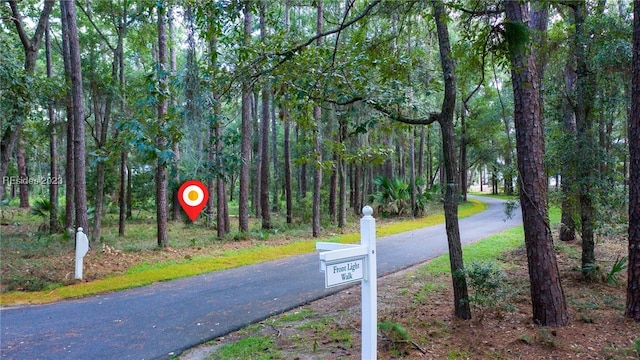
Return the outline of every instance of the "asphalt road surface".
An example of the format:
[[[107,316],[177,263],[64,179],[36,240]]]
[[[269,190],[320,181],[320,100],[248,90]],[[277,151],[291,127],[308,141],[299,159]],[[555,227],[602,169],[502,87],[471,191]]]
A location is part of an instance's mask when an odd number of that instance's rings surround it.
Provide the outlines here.
[[[347,285],[328,289],[324,289],[324,275],[319,270],[319,260],[317,252],[259,264],[155,284],[130,290],[43,305],[0,308],[0,359],[168,359],[189,348],[277,314],[344,289]],[[428,260],[448,251],[444,224],[377,239],[378,275],[382,276]],[[459,221],[463,245],[522,223],[519,210],[514,219],[505,219],[503,201],[490,198],[480,198],[488,204],[490,209]]]

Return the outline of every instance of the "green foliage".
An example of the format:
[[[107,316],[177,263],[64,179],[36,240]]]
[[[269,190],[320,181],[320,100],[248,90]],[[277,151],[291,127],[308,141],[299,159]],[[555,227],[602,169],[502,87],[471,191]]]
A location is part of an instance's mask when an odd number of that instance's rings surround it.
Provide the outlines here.
[[[370,200],[374,209],[376,209],[376,213],[382,214],[386,216],[391,215],[406,215],[411,212],[411,191],[409,186],[404,180],[399,178],[389,179],[383,176],[374,177],[374,184],[379,188],[377,192],[370,196]]]
[[[274,339],[269,336],[250,336],[242,339],[236,342],[222,345],[221,347],[207,356],[207,359],[226,360],[246,359],[259,360],[263,360],[278,359],[280,355],[278,350],[274,348]]]
[[[386,335],[386,337],[395,341],[406,341],[410,340],[409,332],[405,327],[400,324],[396,322],[390,321],[384,321],[378,323],[378,329]]]
[[[530,34],[529,29],[527,25],[521,22],[507,21],[503,21],[504,29],[504,34],[508,47],[510,53],[518,53],[523,51],[524,47],[529,43],[530,39]]]
[[[520,204],[519,200],[518,200],[511,198],[504,204],[504,214],[506,215],[507,219],[509,219],[513,218],[514,214],[515,210],[516,212],[520,206]]]
[[[397,177],[390,179],[383,176],[376,176],[373,181],[375,186],[377,187],[377,191],[369,196],[369,200],[372,204],[371,205],[378,213],[384,216],[404,216],[411,215],[411,196],[412,186],[405,180]],[[430,202],[440,198],[439,187],[435,186],[422,192],[418,190],[424,186],[424,181],[417,178],[415,186],[419,189],[416,189],[416,209],[418,215],[424,214]]]
[[[31,215],[39,217],[43,219],[48,219],[50,212],[55,209],[54,205],[47,199],[39,198],[33,201],[30,211]]]
[[[478,242],[465,246],[463,254],[464,263],[470,263],[476,261],[481,261],[494,258],[505,251],[516,248],[523,245],[524,236],[522,227],[515,227],[499,234],[493,235]],[[441,256],[434,259],[424,266],[423,271],[432,274],[450,273],[450,264],[448,256]]]
[[[59,230],[62,229],[65,222],[65,213],[59,209],[59,207],[51,203],[49,199],[38,198],[32,201],[30,212],[29,210],[30,215],[35,216],[39,218],[43,221],[39,227],[38,226],[39,231],[49,231],[50,222],[49,221],[51,212],[56,209],[58,217],[58,223],[55,230]]]
[[[488,261],[474,261],[462,271],[457,274],[459,276],[466,276],[468,283],[473,291],[473,294],[469,297],[469,301],[480,307],[493,307],[505,299],[506,295],[506,290],[505,285],[506,279],[506,275],[500,266],[494,261]]]
[[[618,284],[618,274],[627,268],[627,256],[623,256],[622,258],[617,257],[612,266],[606,277],[606,283],[609,284]]]
[[[402,324],[390,320],[378,322],[378,332],[382,335],[382,339],[385,343],[384,344],[388,346],[391,353],[400,356],[407,354],[411,339],[409,332]]]
[[[307,308],[302,308],[297,311],[287,314],[281,316],[280,320],[284,322],[293,322],[303,320],[310,317],[315,314],[314,310]]]

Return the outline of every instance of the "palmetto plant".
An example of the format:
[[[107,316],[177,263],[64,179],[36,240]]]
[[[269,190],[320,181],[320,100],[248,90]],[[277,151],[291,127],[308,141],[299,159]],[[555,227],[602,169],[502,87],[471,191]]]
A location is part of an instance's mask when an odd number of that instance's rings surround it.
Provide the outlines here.
[[[411,212],[411,188],[409,184],[402,179],[398,177],[391,179],[382,176],[378,176],[373,180],[378,190],[374,194],[370,195],[370,201],[372,202],[372,206],[380,213],[384,215],[403,215]]]
[[[49,220],[50,214],[55,208],[53,204],[47,199],[39,198],[34,201],[30,211],[30,215],[36,216],[42,219],[43,223],[39,226],[38,231],[48,231],[50,225]],[[60,212],[58,212],[58,225],[56,230],[62,229],[62,224],[64,224],[64,217],[60,216]],[[61,215],[64,216],[64,214]]]

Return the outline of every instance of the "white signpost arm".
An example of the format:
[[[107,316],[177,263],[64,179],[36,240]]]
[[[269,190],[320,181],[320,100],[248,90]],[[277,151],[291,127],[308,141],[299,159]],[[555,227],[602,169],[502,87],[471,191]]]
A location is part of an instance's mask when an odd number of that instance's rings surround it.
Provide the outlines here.
[[[377,359],[377,266],[375,218],[372,217],[373,209],[369,206],[364,206],[363,211],[364,216],[361,220],[361,245],[368,250],[368,254],[367,259],[368,263],[365,267],[365,277],[362,282],[362,358],[364,360],[373,360]]]
[[[367,248],[363,246],[344,248],[336,250],[324,252],[319,255],[321,261],[329,262],[337,260],[366,256],[368,253]]]

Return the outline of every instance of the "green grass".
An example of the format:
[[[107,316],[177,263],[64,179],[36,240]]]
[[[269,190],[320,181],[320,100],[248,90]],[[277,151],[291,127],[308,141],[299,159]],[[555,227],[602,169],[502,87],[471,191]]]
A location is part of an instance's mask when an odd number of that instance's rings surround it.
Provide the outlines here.
[[[331,241],[345,243],[357,243],[360,239],[360,233],[354,233],[326,238],[306,239],[286,245],[276,246],[260,245],[247,249],[225,252],[218,256],[193,259],[178,262],[174,260],[153,264],[142,264],[134,267],[125,274],[89,282],[76,284],[57,288],[47,291],[2,293],[0,299],[0,305],[45,303],[70,298],[74,298],[144,286],[159,281],[165,281],[197,275],[209,272],[223,270],[315,251],[315,241]],[[386,236],[420,228],[439,224],[444,222],[444,215],[436,214],[426,217],[377,227],[376,232],[378,237]],[[487,209],[487,205],[476,200],[472,200],[460,206],[459,213],[460,219]]]
[[[262,360],[276,359],[280,356],[278,350],[273,349],[274,339],[269,336],[253,336],[244,338],[236,342],[223,345],[217,350],[209,354],[206,359],[227,360],[245,359]]]
[[[500,233],[488,237],[480,241],[465,246],[463,252],[463,257],[464,263],[468,264],[475,260],[479,260],[496,258],[505,252],[516,248],[524,244],[524,234],[522,226],[512,228]],[[424,266],[421,270],[434,275],[446,273],[450,273],[450,264],[448,255],[445,254],[434,259]]]
[[[474,243],[465,246],[463,252],[463,260],[465,264],[469,264],[475,260],[495,259],[505,252],[509,251],[524,245],[524,231],[522,226],[518,226],[488,237]],[[435,275],[439,274],[450,273],[451,269],[448,254],[445,254],[434,259],[424,266],[420,271]],[[551,207],[549,211],[549,217],[552,224],[560,222],[561,212],[559,208],[555,207]]]
[[[286,314],[282,315],[280,319],[281,321],[286,322],[293,322],[303,320],[309,317],[311,317],[314,313],[314,311],[310,309],[306,308],[301,308],[300,310]]]

